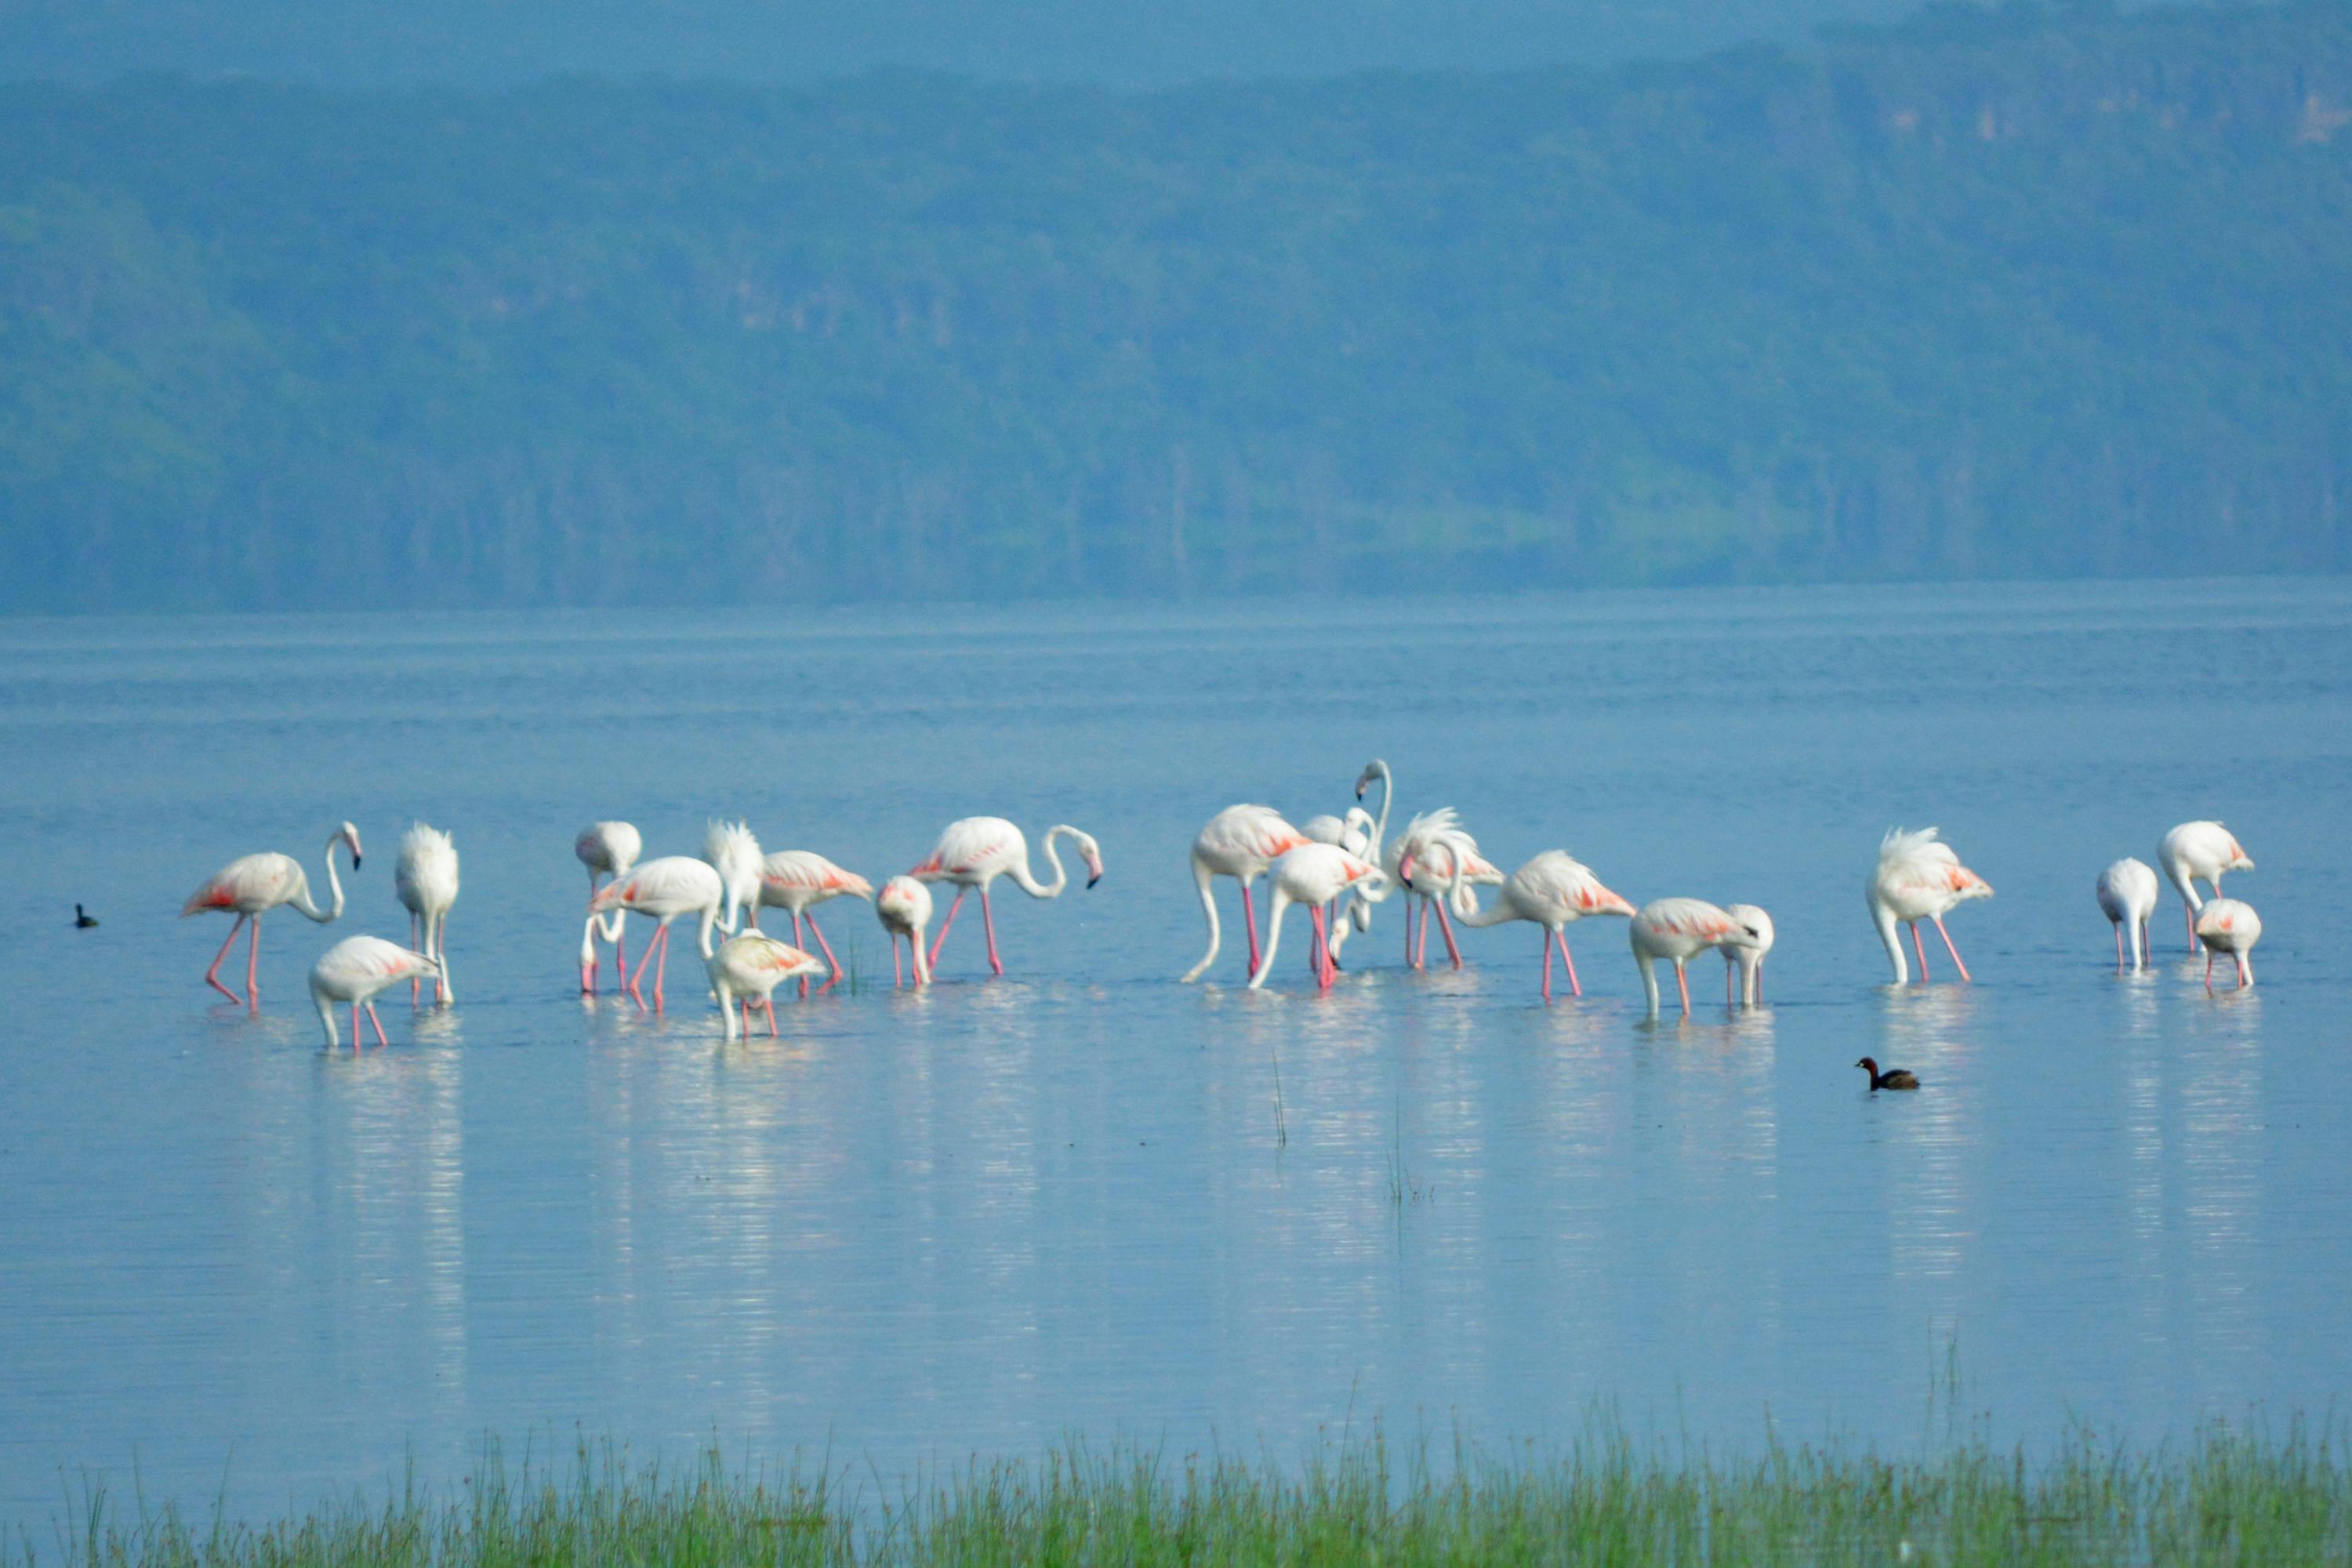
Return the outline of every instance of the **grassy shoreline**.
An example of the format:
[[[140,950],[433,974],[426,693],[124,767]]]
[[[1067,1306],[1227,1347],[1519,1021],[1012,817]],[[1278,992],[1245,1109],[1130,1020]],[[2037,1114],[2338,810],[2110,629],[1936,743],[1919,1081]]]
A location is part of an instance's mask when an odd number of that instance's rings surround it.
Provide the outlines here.
[[[205,1568],[344,1568],[459,1563],[555,1568],[572,1563],[789,1564],[1538,1563],[2299,1564],[2352,1561],[2352,1444],[2296,1419],[2281,1436],[2218,1424],[2152,1450],[2077,1431],[2040,1456],[1958,1437],[1927,1458],[1887,1458],[1861,1445],[1769,1446],[1736,1458],[1639,1444],[1605,1426],[1562,1449],[1494,1454],[1460,1439],[1441,1454],[1400,1450],[1375,1434],[1295,1464],[1072,1441],[1029,1460],[976,1464],[951,1475],[889,1482],[871,1473],[732,1464],[714,1447],[684,1467],[636,1462],[613,1444],[582,1443],[566,1463],[508,1462],[494,1445],[454,1489],[419,1488],[264,1522],[190,1520],[170,1508],[129,1512],[93,1485],[54,1540],[0,1542],[0,1565],[202,1565]]]

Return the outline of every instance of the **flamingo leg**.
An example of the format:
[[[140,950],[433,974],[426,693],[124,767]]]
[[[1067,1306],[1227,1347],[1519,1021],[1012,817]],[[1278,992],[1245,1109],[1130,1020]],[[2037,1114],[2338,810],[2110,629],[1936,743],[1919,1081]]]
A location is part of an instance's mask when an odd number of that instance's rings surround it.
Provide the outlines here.
[[[1916,921],[1908,922],[1918,959],[1921,983],[1926,984],[1928,979],[1928,967],[1920,936],[1917,929]]]
[[[619,989],[637,1003],[641,1008],[645,1005],[641,992],[642,972],[645,965],[641,963],[635,975],[624,974]]]
[[[1404,957],[1407,967],[1417,967],[1414,951],[1414,900],[1409,892],[1402,921],[1404,942]]]
[[[805,940],[802,930],[803,913],[795,909],[792,913],[793,936],[793,945],[805,949]],[[799,994],[803,999],[807,996],[809,989],[808,978],[804,974],[799,981]],[[813,915],[810,919],[813,924]]]
[[[627,977],[625,953],[625,933],[627,929],[627,921],[625,914],[614,937],[614,959],[617,977],[625,982]]]
[[[929,964],[935,971],[941,950],[957,912],[969,889],[960,888],[942,923],[940,931],[933,942],[929,952]]]
[[[433,945],[429,953],[436,961],[436,1005],[441,1005],[446,999],[446,984],[444,955],[446,945],[446,922],[448,913],[444,910],[432,918],[432,934]]]
[[[1241,897],[1244,907],[1245,928],[1247,934],[1249,956],[1249,973],[1255,974],[1259,965],[1260,949],[1255,925],[1252,890],[1248,881],[1244,880],[1241,882]]]
[[[1429,900],[1424,897],[1416,900],[1418,919],[1418,931],[1411,959],[1412,968],[1420,969],[1425,967],[1427,936],[1429,915]]]
[[[813,911],[807,915],[807,924],[828,964],[830,973],[822,989],[828,989],[840,979],[842,970],[816,921]],[[807,978],[803,977],[802,982],[803,996],[807,994]]]
[[[2208,949],[2207,955],[2207,963],[2205,970],[2205,988],[2210,993],[2213,989],[2211,977],[2212,972],[2212,952]]]
[[[892,932],[889,939],[894,968],[894,990],[902,987],[904,983],[903,970],[900,957],[898,933]]]
[[[1310,935],[1309,956],[1311,972],[1319,989],[1328,989],[1329,983],[1326,976],[1326,928],[1324,909],[1319,906],[1309,906]]]
[[[363,1037],[361,1026],[361,1007],[358,1000],[354,999],[351,1005],[352,1031],[355,1056],[363,1048]]]
[[[778,1027],[772,995],[762,1000],[770,1026],[771,1038],[778,1038]],[[748,1037],[749,1027],[747,1019],[746,1031]]]
[[[409,927],[409,945],[412,950],[425,951],[418,949],[418,915],[412,910]],[[421,972],[412,976],[412,1005],[413,1009],[420,1004]]]
[[[1963,981],[1968,983],[1971,978],[1939,916],[1936,916],[1934,922],[1948,949]]]
[[[249,1007],[257,1013],[258,990],[257,982],[258,920],[257,913],[250,921],[247,983],[248,988],[247,1000]]]
[[[742,1036],[747,1041],[751,1037],[751,1027],[748,994],[738,999],[738,1006],[741,1021]]]
[[[2195,931],[2195,911],[2184,897],[2184,917],[2189,941],[2189,948],[2192,954],[2197,951],[2198,944]]]
[[[231,930],[205,975],[205,983],[233,1001],[240,1003],[245,1000],[217,980],[217,970],[239,935],[249,916],[240,911],[233,924]]]
[[[2123,922],[2116,922],[2116,973],[2120,974],[2124,971],[2123,930]]]
[[[1755,963],[1752,970],[1751,991],[1749,1001],[1751,1005],[1760,1005],[1762,1002],[1762,980],[1763,960],[1760,956]]]
[[[992,911],[989,888],[983,884],[981,893],[989,958],[992,973],[1001,978],[1005,973],[999,955],[992,925]]]
[[[1443,899],[1434,900],[1436,914],[1448,954],[1453,967],[1457,970],[1463,968],[1463,959],[1455,941]]]
[[[1571,995],[1580,999],[1580,987],[1563,928],[1556,933],[1560,955],[1566,969],[1571,990]]]
[[[1553,946],[1552,932],[1548,929],[1543,929],[1542,933],[1544,958],[1542,982],[1542,997],[1548,1004],[1551,999],[1551,983],[1553,962]]]
[[[378,1040],[380,1047],[388,1047],[388,1041],[371,999],[365,1005],[366,1014]],[[356,1020],[354,1029],[356,1037]]]
[[[654,1011],[663,1011],[665,1005],[664,981],[666,976],[666,961],[670,931],[669,926],[666,923],[660,928],[656,940],[656,978]],[[644,967],[641,960],[640,970]]]
[[[1685,965],[1684,961],[1678,958],[1675,962],[1677,983],[1681,999],[1683,1014],[1685,1017],[1690,1016],[1691,1005]]]

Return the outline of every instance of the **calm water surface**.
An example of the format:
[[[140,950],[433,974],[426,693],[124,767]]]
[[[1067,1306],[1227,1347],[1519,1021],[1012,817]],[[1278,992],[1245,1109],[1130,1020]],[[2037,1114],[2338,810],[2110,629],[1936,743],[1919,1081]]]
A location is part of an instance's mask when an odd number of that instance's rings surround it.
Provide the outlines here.
[[[854,1456],[861,1470],[1035,1448],[1069,1430],[1290,1453],[1353,1420],[1533,1439],[1574,1431],[1596,1398],[1645,1427],[1752,1443],[1765,1424],[1909,1443],[1948,1347],[2002,1432],[2045,1433],[2070,1417],[2153,1438],[2202,1415],[2328,1409],[2352,1392],[2347,919],[2335,862],[2352,801],[2352,586],[2327,583],[1709,594],[1211,612],[234,619],[0,624],[7,1028],[0,1039],[0,1520],[44,1531],[81,1472],[251,1510],[463,1465],[484,1434]],[[1765,904],[1780,927],[1763,1010],[1727,1014],[1715,960],[1695,969],[1696,1016],[1646,1026],[1622,921],[1574,931],[1586,998],[1540,1005],[1532,927],[1471,932],[1465,972],[1407,973],[1391,903],[1328,997],[1309,989],[1298,916],[1274,990],[1244,992],[1237,941],[1209,984],[1175,984],[1203,943],[1184,855],[1200,823],[1234,799],[1334,812],[1371,755],[1395,766],[1401,812],[1454,804],[1505,866],[1562,845],[1637,902],[1674,893]],[[869,909],[836,902],[826,926],[857,983],[781,1011],[783,1038],[727,1047],[688,962],[662,1018],[576,992],[581,821],[630,817],[654,854],[693,851],[715,812],[747,816],[768,847],[815,847],[880,881],[972,812],[1096,832],[1109,875],[1057,902],[1000,901],[1008,979],[987,982],[977,926],[960,922],[934,991],[895,994]],[[2188,816],[2226,817],[2261,868],[2232,886],[2265,915],[2256,991],[2208,996],[2168,889],[2153,973],[2117,979],[2093,878]],[[302,980],[332,938],[405,932],[390,869],[412,816],[455,831],[465,875],[448,940],[463,1005],[417,1014],[386,997],[390,1049],[326,1055]],[[341,925],[268,919],[258,1018],[199,984],[225,921],[173,918],[187,891],[234,855],[273,847],[304,858],[348,816],[370,847]],[[1949,921],[1978,982],[1890,990],[1860,887],[1885,827],[1937,823],[2000,893]],[[1924,1092],[1873,1100],[1851,1063],[1865,1052],[1919,1070]]]

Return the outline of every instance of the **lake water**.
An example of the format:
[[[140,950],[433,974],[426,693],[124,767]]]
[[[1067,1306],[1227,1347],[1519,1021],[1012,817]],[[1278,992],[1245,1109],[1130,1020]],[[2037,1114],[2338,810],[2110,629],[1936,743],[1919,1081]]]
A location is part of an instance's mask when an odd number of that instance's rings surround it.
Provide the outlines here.
[[[1571,1434],[1603,1398],[1639,1427],[1745,1445],[1766,1428],[1912,1444],[1948,1352],[2000,1433],[2046,1436],[2069,1418],[2157,1438],[2202,1416],[2328,1410],[2352,1393],[2347,915],[2334,860],[2352,809],[2352,584],[2327,582],[1744,592],[1189,610],[0,622],[8,1026],[0,1041],[0,1521],[46,1531],[79,1475],[247,1512],[463,1467],[484,1436],[818,1456],[879,1469],[1037,1448],[1069,1432],[1284,1453],[1370,1420],[1501,1441]],[[1694,967],[1695,1017],[1647,1026],[1622,921],[1572,931],[1586,997],[1540,1005],[1533,927],[1470,932],[1466,971],[1405,972],[1395,902],[1318,996],[1295,912],[1275,987],[1245,993],[1236,921],[1212,984],[1176,984],[1204,942],[1184,856],[1201,823],[1236,799],[1336,812],[1373,755],[1393,764],[1401,813],[1452,803],[1503,866],[1566,846],[1624,895],[1760,902],[1780,926],[1762,1010],[1727,1014],[1717,960]],[[693,852],[715,813],[881,879],[920,859],[947,819],[982,812],[1097,834],[1108,875],[1054,904],[999,899],[1008,978],[991,982],[970,908],[929,994],[894,993],[869,908],[835,902],[824,918],[859,983],[780,1010],[783,1038],[727,1047],[689,959],[661,1017],[576,991],[582,821],[631,818],[653,854]],[[390,872],[412,816],[454,831],[465,872],[447,941],[463,1005],[437,1014],[386,995],[389,1049],[326,1054],[303,982],[314,956],[352,931],[404,936]],[[2118,979],[2092,880],[2199,816],[2227,819],[2260,866],[2231,885],[2266,918],[2255,991],[2208,995],[2168,888],[2152,973]],[[226,921],[174,918],[186,893],[235,855],[278,847],[304,859],[348,816],[369,848],[339,926],[268,917],[258,1018],[199,984]],[[1930,932],[1933,985],[1891,990],[1860,887],[1886,826],[1934,823],[1999,892],[1948,920],[1977,984],[1958,984]],[[1871,1098],[1853,1063],[1864,1053],[1918,1070],[1922,1093]]]

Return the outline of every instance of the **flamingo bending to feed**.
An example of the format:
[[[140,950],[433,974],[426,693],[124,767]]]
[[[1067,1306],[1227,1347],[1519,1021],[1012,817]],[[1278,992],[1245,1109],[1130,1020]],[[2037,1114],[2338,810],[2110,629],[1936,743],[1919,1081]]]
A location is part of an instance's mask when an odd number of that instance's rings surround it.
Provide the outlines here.
[[[741,1036],[748,1037],[751,1031],[750,1013],[751,999],[757,997],[767,1014],[772,1039],[778,1034],[772,995],[776,985],[788,979],[805,977],[820,969],[820,960],[798,948],[752,930],[733,936],[706,958],[707,970],[725,1019],[726,1038],[738,1038],[736,1007],[742,1007]]]
[[[1284,912],[1294,902],[1308,906],[1314,945],[1313,960],[1318,988],[1329,989],[1337,972],[1330,957],[1327,913],[1330,903],[1349,886],[1386,875],[1377,866],[1338,847],[1309,842],[1285,854],[1270,868],[1275,887],[1265,948],[1249,983],[1250,989],[1261,989],[1275,960]]]
[[[871,885],[864,877],[843,869],[820,854],[803,850],[783,850],[766,856],[761,874],[758,899],[761,905],[786,909],[792,916],[794,946],[803,942],[801,927],[804,917],[830,971],[829,986],[841,973],[840,965],[815,919],[814,906],[844,894],[870,899],[874,896]],[[804,975],[801,980],[802,994],[806,994],[808,981]]]
[[[337,943],[318,960],[310,974],[310,989],[326,1033],[328,1049],[339,1044],[333,1008],[338,1004],[351,1005],[354,1052],[361,1048],[360,1016],[362,1005],[381,1046],[388,1043],[373,1004],[373,997],[402,980],[437,971],[438,965],[431,956],[372,935],[353,935]]]
[[[1311,841],[1336,846],[1377,866],[1380,862],[1380,831],[1374,816],[1360,805],[1350,805],[1343,816],[1319,815],[1302,826],[1300,832]],[[1350,930],[1369,931],[1371,904],[1385,899],[1391,886],[1384,877],[1376,883],[1358,883],[1342,891],[1340,899],[1346,900],[1348,920],[1339,918],[1342,908],[1337,900],[1327,912],[1328,959],[1337,967]]]
[[[667,951],[671,921],[681,914],[694,913],[698,919],[698,947],[706,961],[713,952],[712,938],[726,895],[719,873],[704,859],[676,855],[649,861],[604,887],[592,899],[589,908],[592,916],[627,911],[656,920],[657,931],[625,984],[626,993],[643,1007],[641,986],[644,969],[651,963],[657,969],[654,1010],[663,1008]]]
[[[1181,977],[1181,983],[1192,983],[1210,967],[1220,950],[1221,931],[1213,895],[1213,878],[1230,876],[1239,882],[1248,937],[1250,971],[1255,972],[1260,955],[1252,896],[1252,883],[1285,854],[1310,840],[1271,807],[1239,803],[1217,813],[1196,836],[1190,856],[1193,879],[1209,929],[1209,946],[1204,957]]]
[[[624,876],[635,866],[643,847],[639,830],[625,821],[612,820],[591,823],[575,836],[575,855],[588,870],[592,900],[598,890],[600,875]],[[601,928],[598,917],[592,912],[584,928],[581,955],[583,993],[594,994],[597,956],[594,942],[599,934],[614,945],[618,984],[625,986],[627,980],[624,939],[625,917],[616,910]]]
[[[990,886],[999,876],[1008,876],[1033,899],[1057,899],[1067,887],[1067,873],[1054,847],[1060,837],[1071,837],[1087,868],[1089,889],[1100,880],[1104,868],[1096,840],[1085,832],[1064,823],[1048,827],[1042,841],[1043,851],[1055,876],[1051,883],[1040,883],[1029,870],[1026,839],[1015,825],[1000,817],[981,816],[954,820],[943,829],[929,857],[906,873],[921,882],[950,881],[959,887],[929,956],[933,970],[964,895],[976,887],[981,893],[990,963],[994,975],[1004,974],[993,931]]]
[[[395,895],[411,914],[411,943],[417,944],[421,934],[421,950],[435,961],[436,1003],[455,1003],[454,989],[447,973],[445,942],[446,917],[459,892],[459,859],[449,834],[420,823],[413,824],[403,837],[394,877]],[[412,975],[412,1004],[417,1002],[422,975]]]
[[[2209,882],[2213,897],[2221,898],[2221,879],[2225,872],[2236,870],[2252,871],[2255,866],[2234,837],[2221,822],[2200,820],[2180,824],[2166,834],[2159,846],[2158,865],[2183,899],[2191,953],[2198,950],[2197,918],[2203,905],[2193,884],[2200,878]]]
[[[721,924],[729,933],[744,928],[757,931],[757,912],[761,900],[764,862],[760,845],[744,822],[710,821],[707,826],[703,858],[719,872],[723,887]]]
[[[911,965],[916,987],[928,986],[930,973],[923,945],[924,933],[932,912],[932,901],[928,887],[909,876],[900,875],[887,879],[875,900],[877,917],[889,936],[894,965],[894,988],[905,983],[897,944],[902,936],[908,941],[911,954]]]
[[[1727,910],[1698,899],[1669,898],[1651,902],[1633,916],[1630,930],[1631,945],[1645,987],[1651,1017],[1660,1013],[1660,990],[1653,969],[1655,959],[1668,959],[1675,966],[1684,1017],[1691,1011],[1685,968],[1686,960],[1711,948],[1753,948],[1760,941],[1760,933],[1738,921]]]
[[[1475,895],[1465,884],[1500,885],[1505,875],[1479,854],[1475,837],[1460,826],[1458,816],[1451,806],[1416,816],[1385,853],[1384,865],[1391,880],[1412,895],[1406,912],[1407,960],[1412,968],[1422,968],[1425,960],[1428,920],[1433,908],[1453,967],[1462,968],[1462,957],[1447,916],[1447,902],[1465,914],[1475,909]],[[1425,861],[1427,875],[1416,882],[1412,869]],[[1420,921],[1417,942],[1413,927],[1416,904]],[[1463,874],[1456,878],[1454,861],[1459,856]]]
[[[322,910],[311,900],[306,876],[299,862],[281,853],[266,852],[242,857],[224,868],[192,893],[180,911],[183,917],[206,910],[235,911],[237,919],[205,975],[205,983],[235,1001],[243,1001],[257,1009],[258,917],[268,910],[288,904],[314,922],[330,923],[342,914],[346,899],[335,868],[335,852],[338,846],[348,846],[355,873],[362,861],[361,839],[356,827],[346,820],[325,841],[324,857],[331,897],[330,907]],[[216,972],[243,925],[251,921],[247,997],[241,998],[218,981]]]
[[[2100,874],[2095,886],[2096,901],[2115,927],[2118,974],[2124,967],[2127,937],[2131,969],[2137,973],[2152,957],[2151,921],[2160,895],[2155,870],[2135,858],[2127,857],[2112,863]]]
[[[1911,832],[1896,828],[1885,835],[1876,865],[1866,885],[1867,904],[1889,955],[1896,985],[1908,981],[1907,963],[1895,928],[1898,921],[1908,923],[1919,960],[1921,983],[1928,981],[1927,964],[1916,923],[1922,919],[1933,920],[1964,982],[1971,979],[1940,917],[1963,900],[1993,897],[1993,889],[1975,873],[1961,865],[1953,850],[1939,839],[1937,827]]]
[[[2249,954],[2262,935],[2262,921],[2253,908],[2241,900],[2218,897],[2207,902],[2198,914],[2195,926],[2196,935],[2207,951],[2205,983],[2209,993],[2212,988],[2212,962],[2215,952],[2231,954],[2236,963],[2240,990],[2250,986],[2253,981]]]
[[[1731,1001],[1731,988],[1736,972],[1738,1004],[1752,1007],[1760,1005],[1760,974],[1765,958],[1776,942],[1776,931],[1769,913],[1759,907],[1749,904],[1726,906],[1726,913],[1758,937],[1755,946],[1727,945],[1721,950],[1727,964],[1727,1004]]]
[[[1580,988],[1566,939],[1566,926],[1588,915],[1633,916],[1631,903],[1601,884],[1590,868],[1563,850],[1554,848],[1537,855],[1506,879],[1492,906],[1481,911],[1466,890],[1461,870],[1466,860],[1458,860],[1450,895],[1461,890],[1471,904],[1459,917],[1464,927],[1486,927],[1518,920],[1538,924],[1543,937],[1544,955],[1541,994],[1546,1002],[1551,1001],[1552,958],[1555,942],[1565,966],[1572,994],[1580,997]]]

